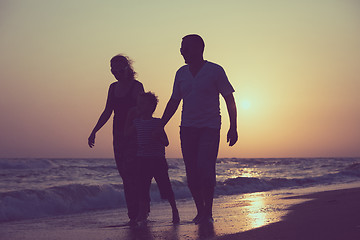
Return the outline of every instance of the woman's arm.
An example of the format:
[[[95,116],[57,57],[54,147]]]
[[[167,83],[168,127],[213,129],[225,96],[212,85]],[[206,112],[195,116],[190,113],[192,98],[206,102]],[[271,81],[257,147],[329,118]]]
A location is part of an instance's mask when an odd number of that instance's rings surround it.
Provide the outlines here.
[[[111,97],[113,89],[114,84],[111,84],[109,88],[108,93],[107,99],[104,111],[102,113],[99,118],[97,123],[91,133],[88,139],[88,144],[91,149],[95,144],[95,139],[97,131],[99,131],[109,119],[113,111],[113,107],[111,99]]]

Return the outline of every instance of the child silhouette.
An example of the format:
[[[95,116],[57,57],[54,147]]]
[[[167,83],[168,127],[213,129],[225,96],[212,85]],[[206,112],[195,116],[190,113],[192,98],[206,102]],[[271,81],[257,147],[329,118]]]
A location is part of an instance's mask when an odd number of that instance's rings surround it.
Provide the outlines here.
[[[142,223],[146,222],[147,220],[149,209],[148,204],[150,200],[149,195],[152,178],[155,178],[162,199],[166,199],[170,203],[172,210],[172,223],[179,223],[180,220],[178,211],[175,200],[174,194],[168,174],[168,165],[165,156],[165,146],[170,145],[166,134],[162,127],[161,119],[152,117],[158,102],[158,97],[151,92],[147,92],[139,95],[137,101],[137,108],[130,112],[126,124],[126,135],[136,135],[137,147],[136,154],[137,158],[136,159],[138,166],[138,178],[139,200],[139,212],[137,220]],[[163,129],[159,134],[153,134],[155,129]]]

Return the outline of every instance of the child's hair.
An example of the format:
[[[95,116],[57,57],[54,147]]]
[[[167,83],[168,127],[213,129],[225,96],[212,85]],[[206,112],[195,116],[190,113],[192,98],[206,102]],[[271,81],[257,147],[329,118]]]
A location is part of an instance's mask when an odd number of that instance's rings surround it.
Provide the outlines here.
[[[158,98],[154,93],[149,91],[150,92],[147,92],[140,94],[140,97],[142,97],[146,99],[146,100],[150,105],[152,107],[151,112],[153,113],[155,110],[157,106],[158,102]]]

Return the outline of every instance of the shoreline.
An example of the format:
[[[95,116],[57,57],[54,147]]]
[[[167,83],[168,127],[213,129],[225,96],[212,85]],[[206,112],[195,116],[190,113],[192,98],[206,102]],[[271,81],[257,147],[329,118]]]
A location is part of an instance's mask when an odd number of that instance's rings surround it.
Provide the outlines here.
[[[328,239],[340,240],[344,239],[349,240],[355,240],[360,239],[360,188],[350,188],[348,189],[333,190],[286,198],[289,199],[311,199],[308,201],[294,205],[289,208],[290,212],[279,222],[274,223],[258,228],[234,234],[226,235],[215,238],[217,239],[235,240],[240,239],[245,240],[260,239],[273,240],[278,239],[305,240],[330,240]]]
[[[122,224],[128,221],[125,209],[121,209],[91,212],[71,215],[4,223],[0,223],[0,240],[54,240],[72,239],[83,240],[116,240],[120,239],[169,240],[216,239],[235,240],[239,239],[244,240],[260,239],[273,240],[277,239],[292,240],[312,239],[316,240],[341,239],[351,240],[360,239],[360,188],[358,183],[341,186],[326,186],[308,189],[287,189],[268,192],[261,192],[228,196],[224,196],[214,199],[214,217],[215,221],[212,226],[194,225],[191,221],[196,211],[192,200],[178,201],[178,205],[181,221],[180,225],[171,225],[171,208],[166,202],[152,204],[148,225],[144,228],[131,228]]]

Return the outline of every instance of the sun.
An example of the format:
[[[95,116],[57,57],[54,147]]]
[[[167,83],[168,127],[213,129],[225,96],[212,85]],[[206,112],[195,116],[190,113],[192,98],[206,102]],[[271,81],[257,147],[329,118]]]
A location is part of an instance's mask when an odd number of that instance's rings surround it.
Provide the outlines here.
[[[246,110],[250,109],[251,105],[251,102],[248,100],[242,100],[240,103],[241,108],[244,110]]]
[[[235,101],[238,109],[241,110],[245,110],[243,111],[249,110],[253,107],[252,102],[253,98],[250,96],[244,96],[234,95]]]

